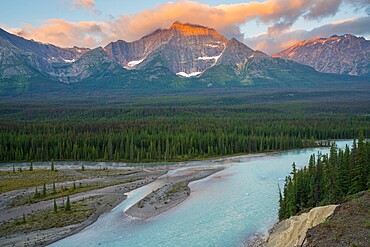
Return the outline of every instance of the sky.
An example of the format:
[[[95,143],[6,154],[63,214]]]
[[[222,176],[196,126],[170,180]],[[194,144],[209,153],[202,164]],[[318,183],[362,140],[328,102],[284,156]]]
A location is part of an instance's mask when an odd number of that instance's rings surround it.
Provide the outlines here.
[[[335,34],[340,35],[348,33],[370,39],[370,0],[261,0],[257,1],[227,0],[169,1],[135,0],[5,0],[0,0],[0,27],[11,33],[30,39],[63,47],[71,47],[76,46],[93,48],[106,45],[110,42],[121,39],[127,41],[134,41],[160,28],[169,28],[174,21],[204,25],[215,29],[228,38],[234,37],[254,49],[258,49],[271,55],[301,41],[313,38],[328,37]]]

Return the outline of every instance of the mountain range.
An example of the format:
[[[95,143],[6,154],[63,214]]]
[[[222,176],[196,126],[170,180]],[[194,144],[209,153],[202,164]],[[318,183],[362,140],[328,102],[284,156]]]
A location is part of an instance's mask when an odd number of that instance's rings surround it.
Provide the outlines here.
[[[312,39],[298,43],[285,50],[273,55],[273,57],[286,59],[298,62],[312,67],[320,72],[338,74],[345,74],[359,76],[370,76],[370,41],[365,39],[362,37],[358,37],[348,34],[340,36],[334,35],[329,38],[322,38]]]
[[[95,84],[114,85],[121,88],[159,82],[166,86],[167,81],[170,85],[185,85],[189,83],[208,87],[218,85],[224,86],[231,85],[255,85],[274,84],[278,85],[287,84],[291,85],[313,83],[327,78],[317,71],[323,72],[367,76],[369,75],[369,41],[349,35],[343,36],[334,36],[328,39],[321,39],[302,42],[272,57],[260,51],[254,50],[234,38],[229,40],[214,29],[198,25],[174,22],[169,29],[159,29],[137,41],[131,42],[120,40],[110,43],[106,46],[93,49],[76,47],[70,48],[61,48],[51,44],[45,44],[31,40],[27,40],[0,29],[0,92],[13,91],[26,91],[40,81],[47,81],[49,85],[81,83],[88,86]]]

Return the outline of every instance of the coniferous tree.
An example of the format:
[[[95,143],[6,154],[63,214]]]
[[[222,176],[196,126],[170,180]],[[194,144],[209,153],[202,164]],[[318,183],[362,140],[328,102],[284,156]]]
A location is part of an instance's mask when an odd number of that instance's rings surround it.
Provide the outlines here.
[[[286,212],[286,207],[284,199],[283,201],[283,196],[279,185],[278,184],[279,196],[279,220],[281,220],[285,218]]]
[[[55,197],[54,198],[53,205],[54,213],[57,213],[57,205]]]
[[[348,146],[343,150],[339,150],[333,145],[330,150],[330,156],[318,154],[316,163],[314,155],[310,157],[308,168],[304,168],[297,170],[293,162],[291,175],[286,177],[284,186],[283,197],[279,187],[279,219],[284,219],[289,217],[304,209],[316,206],[342,202],[347,194],[352,194],[367,189],[366,185],[368,177],[368,158],[369,156],[367,152],[369,144],[364,142],[363,138],[360,133],[358,148],[355,142],[351,151]]]
[[[355,163],[352,182],[350,189],[350,193],[353,194],[363,190],[366,189],[367,175],[366,167],[368,166],[366,163],[366,157],[364,140],[363,133],[364,132],[360,131],[359,136],[357,152],[354,156]]]
[[[38,191],[37,187],[35,187],[34,198],[39,198],[40,197],[40,193]]]
[[[29,171],[33,171],[33,163],[31,161]]]
[[[71,211],[71,209],[70,198],[68,194],[65,206],[65,208],[64,208],[67,213],[67,211]]]

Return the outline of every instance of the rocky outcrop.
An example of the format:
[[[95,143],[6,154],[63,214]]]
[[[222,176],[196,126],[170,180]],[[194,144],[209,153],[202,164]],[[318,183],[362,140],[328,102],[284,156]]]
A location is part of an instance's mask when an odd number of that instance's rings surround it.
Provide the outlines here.
[[[258,241],[258,246],[271,247],[288,247],[301,246],[306,238],[306,234],[307,230],[319,224],[324,222],[330,215],[332,215],[337,205],[327,205],[329,206],[318,207],[314,208],[307,213],[303,213],[280,222],[273,227],[270,231],[269,236],[263,241]]]
[[[341,36],[334,35],[329,38],[321,38],[308,40],[298,43],[287,49],[272,56],[298,62],[312,67],[321,72],[339,74],[344,74],[360,76],[370,76],[370,41],[365,39],[362,37],[358,37],[348,34]]]

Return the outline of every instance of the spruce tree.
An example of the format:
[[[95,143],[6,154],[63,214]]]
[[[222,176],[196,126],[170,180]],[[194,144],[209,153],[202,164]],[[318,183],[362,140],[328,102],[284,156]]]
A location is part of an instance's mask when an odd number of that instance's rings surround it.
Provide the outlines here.
[[[369,142],[365,142],[362,134],[360,131],[358,146],[354,143],[352,150],[347,146],[344,151],[342,150],[337,151],[336,147],[332,146],[330,150],[330,156],[318,154],[316,164],[313,154],[310,158],[309,167],[297,170],[293,162],[291,174],[285,178],[283,197],[279,187],[279,220],[284,219],[289,217],[304,209],[316,206],[342,202],[347,194],[353,194],[367,189],[367,180],[369,176],[368,161],[370,158],[370,147]]]
[[[33,163],[31,161],[29,171],[33,171]]]
[[[39,194],[38,190],[36,186],[35,189],[34,198],[39,198],[40,196],[40,192]]]
[[[55,197],[54,198],[54,203],[53,201],[54,209],[54,213],[57,213],[57,205]]]
[[[52,160],[51,167],[51,171],[55,171],[54,162]]]
[[[66,212],[71,210],[70,198],[68,194],[66,202],[65,209]]]
[[[286,208],[285,201],[284,199],[279,185],[278,184],[279,196],[279,211],[278,216],[280,221],[281,220],[285,219],[286,212]]]
[[[357,152],[354,157],[355,161],[354,171],[353,173],[354,175],[350,189],[350,193],[353,194],[361,191],[366,189],[366,185],[367,175],[366,177],[367,171],[365,170],[367,166],[366,161],[366,157],[364,140],[363,133],[364,132],[360,131],[359,135]]]

